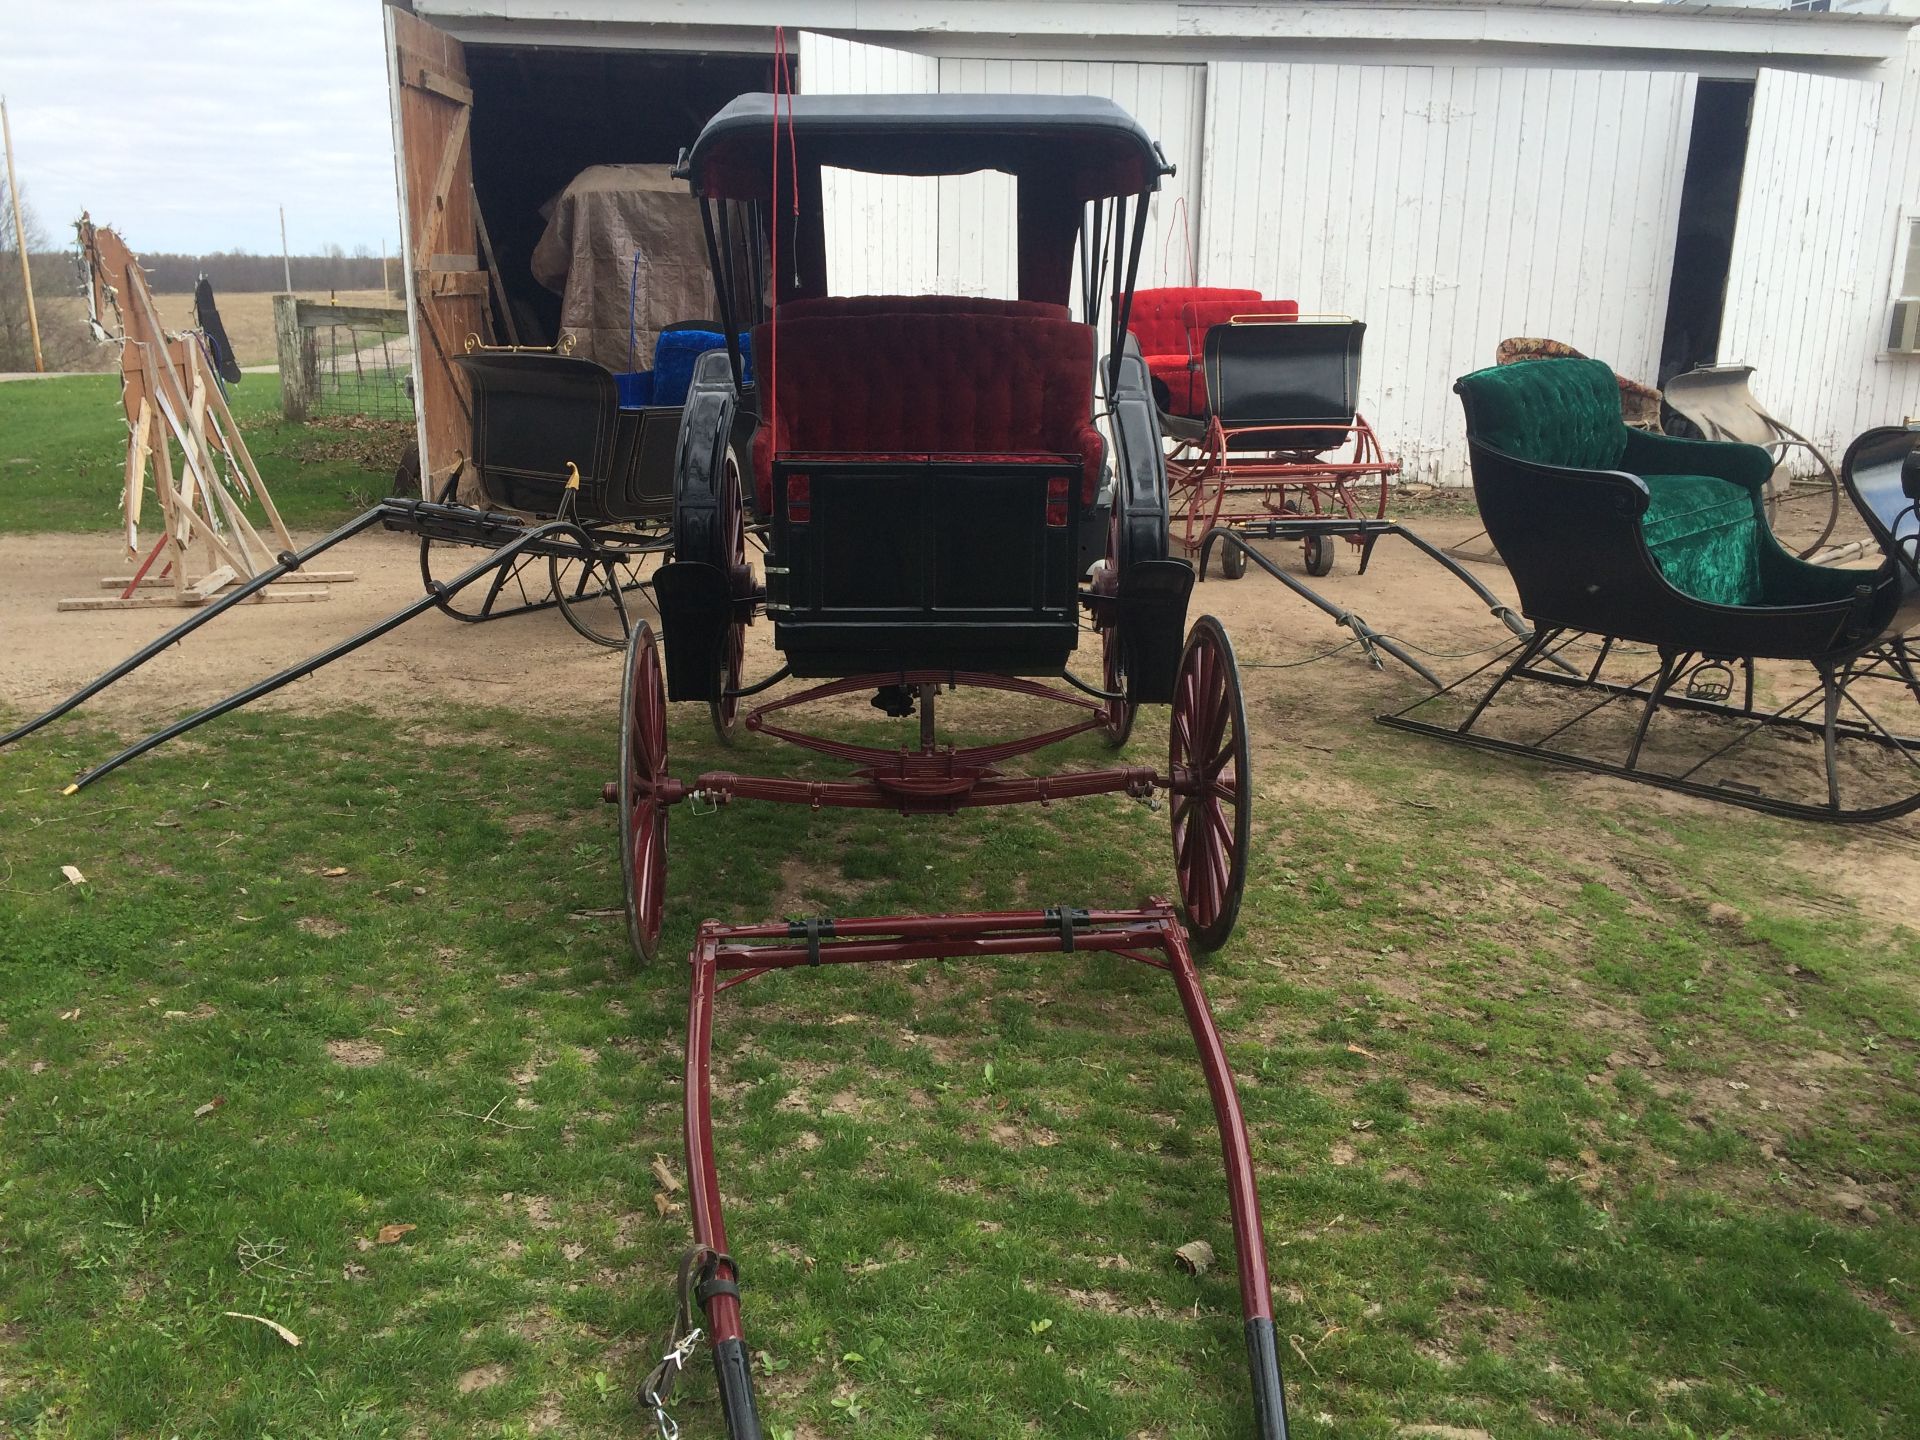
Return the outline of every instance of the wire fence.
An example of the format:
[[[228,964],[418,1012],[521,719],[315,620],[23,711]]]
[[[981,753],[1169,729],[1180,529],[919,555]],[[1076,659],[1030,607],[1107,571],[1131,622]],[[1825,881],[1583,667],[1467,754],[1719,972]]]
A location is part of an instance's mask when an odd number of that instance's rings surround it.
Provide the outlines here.
[[[282,296],[274,300],[283,412],[289,420],[303,420],[317,416],[358,416],[377,419],[410,420],[414,413],[410,386],[413,358],[405,308],[337,305]]]

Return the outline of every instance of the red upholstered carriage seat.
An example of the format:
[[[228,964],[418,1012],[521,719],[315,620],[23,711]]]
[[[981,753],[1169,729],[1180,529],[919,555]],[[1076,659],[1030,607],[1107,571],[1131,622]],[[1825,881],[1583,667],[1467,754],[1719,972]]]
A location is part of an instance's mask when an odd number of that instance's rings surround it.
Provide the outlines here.
[[[1258,290],[1231,287],[1193,287],[1144,288],[1135,292],[1128,327],[1136,339],[1151,374],[1167,384],[1177,414],[1197,413],[1179,406],[1188,393],[1188,377],[1200,352],[1191,348],[1183,319],[1184,308],[1191,303],[1215,301],[1257,304],[1262,299]]]
[[[1104,442],[1091,421],[1095,339],[1091,327],[1062,318],[966,313],[794,314],[792,303],[781,307],[777,343],[764,324],[755,329],[752,342],[757,362],[777,352],[773,424],[762,423],[755,433],[753,463],[761,513],[772,512],[772,463],[775,455],[900,460],[924,456],[1004,461],[1077,457],[1083,468],[1083,504],[1093,504],[1098,490]]]
[[[1066,305],[1049,302],[947,295],[863,296],[797,298],[787,301],[779,308],[782,320],[826,315],[859,316],[882,314],[952,314],[957,313],[1062,319],[1070,318]]]
[[[1182,307],[1181,317],[1192,363],[1184,373],[1185,389],[1168,380],[1171,397],[1170,413],[1201,418],[1208,414],[1209,398],[1203,361],[1207,331],[1213,326],[1231,323],[1235,318],[1258,317],[1297,321],[1300,312],[1297,300],[1278,300],[1211,299],[1189,302]]]

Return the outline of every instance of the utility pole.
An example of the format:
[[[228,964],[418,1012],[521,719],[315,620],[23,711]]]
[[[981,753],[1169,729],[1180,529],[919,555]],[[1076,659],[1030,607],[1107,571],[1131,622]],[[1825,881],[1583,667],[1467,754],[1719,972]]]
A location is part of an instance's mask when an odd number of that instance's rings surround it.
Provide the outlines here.
[[[0,97],[0,137],[4,137],[4,150],[13,221],[22,272],[26,306],[36,373],[44,373],[45,369],[38,326],[28,250],[23,220],[20,193],[15,173],[9,123],[4,97]]]
[[[286,293],[292,294],[290,264],[285,227],[284,204],[279,209],[280,232],[282,240],[283,258],[283,267]]]
[[[386,242],[383,236],[382,245],[382,289],[383,295],[390,293],[390,289],[388,273],[388,258]]]

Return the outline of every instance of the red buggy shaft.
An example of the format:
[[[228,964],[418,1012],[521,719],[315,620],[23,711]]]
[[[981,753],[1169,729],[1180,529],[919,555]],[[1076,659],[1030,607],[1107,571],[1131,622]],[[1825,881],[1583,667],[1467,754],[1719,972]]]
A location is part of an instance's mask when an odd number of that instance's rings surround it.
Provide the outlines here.
[[[759,1440],[762,1434],[742,1326],[739,1271],[729,1252],[715,1157],[711,1107],[711,1044],[718,991],[775,970],[832,964],[871,964],[930,958],[1007,955],[1060,955],[1082,950],[1109,953],[1169,972],[1178,993],[1209,1091],[1221,1139],[1258,1440],[1285,1440],[1287,1424],[1257,1186],[1243,1116],[1225,1049],[1200,983],[1185,933],[1168,904],[1156,900],[1141,910],[1049,910],[835,920],[830,918],[736,926],[703,923],[692,953],[685,1078],[685,1132],[690,1210],[696,1248],[710,1257],[700,1273],[697,1294],[713,1349],[722,1410],[729,1440]]]

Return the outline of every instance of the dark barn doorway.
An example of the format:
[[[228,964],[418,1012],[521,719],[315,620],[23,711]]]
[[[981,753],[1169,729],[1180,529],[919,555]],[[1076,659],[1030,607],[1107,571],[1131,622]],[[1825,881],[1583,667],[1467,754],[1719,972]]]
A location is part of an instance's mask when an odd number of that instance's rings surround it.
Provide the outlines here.
[[[1657,383],[1664,386],[1669,377],[1717,359],[1747,146],[1754,81],[1702,78],[1697,82],[1692,127],[1674,247],[1674,260]]]
[[[771,61],[765,56],[693,52],[636,51],[472,44],[467,47],[467,66],[473,94],[471,154],[475,191],[523,342],[551,343],[559,326],[561,298],[532,279],[531,255],[546,225],[539,210],[585,168],[602,164],[663,164],[673,162],[712,115],[740,93],[771,89]]]

